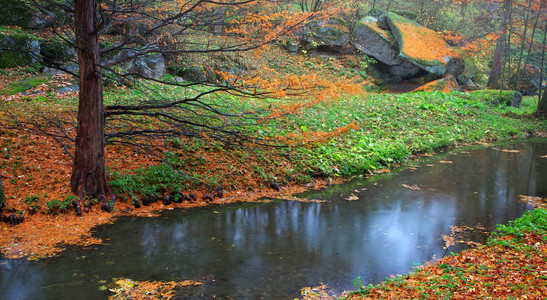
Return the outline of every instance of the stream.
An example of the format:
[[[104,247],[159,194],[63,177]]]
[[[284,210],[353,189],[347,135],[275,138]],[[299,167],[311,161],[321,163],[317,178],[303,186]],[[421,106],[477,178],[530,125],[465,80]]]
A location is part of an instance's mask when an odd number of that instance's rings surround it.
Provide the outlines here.
[[[267,203],[253,203],[167,211],[155,218],[121,217],[113,224],[99,226],[94,234],[106,243],[85,248],[71,246],[59,256],[38,261],[0,259],[0,299],[106,299],[110,294],[108,286],[119,277],[136,280],[196,280],[205,284],[178,292],[176,299],[298,299],[302,287],[326,284],[337,292],[353,288],[354,280],[358,276],[363,284],[376,284],[393,275],[407,273],[416,265],[465,248],[466,244],[459,244],[446,250],[442,235],[450,234],[451,226],[482,226],[489,232],[498,224],[504,224],[520,216],[533,207],[518,200],[518,195],[547,196],[547,157],[547,138],[537,138],[487,146],[476,146],[455,150],[419,160],[393,172],[355,179],[347,183],[297,195],[301,198],[327,201],[322,203],[278,200]],[[484,242],[486,233],[474,233],[469,236],[476,242]]]

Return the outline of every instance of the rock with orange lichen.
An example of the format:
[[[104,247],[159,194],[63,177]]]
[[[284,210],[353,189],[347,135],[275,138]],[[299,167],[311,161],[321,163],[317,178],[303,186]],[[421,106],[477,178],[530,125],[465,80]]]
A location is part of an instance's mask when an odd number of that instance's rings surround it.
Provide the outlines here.
[[[400,51],[399,55],[404,60],[406,60],[430,73],[442,76],[448,73],[457,76],[463,72],[464,64],[459,54],[446,43],[442,37],[434,31],[415,22],[393,13],[387,12],[385,17],[397,42]],[[457,66],[456,69],[451,67]]]
[[[446,93],[453,91],[460,91],[459,85],[458,84],[454,76],[452,75],[448,75],[443,78],[433,81],[432,81],[420,86],[417,88],[411,91],[412,92],[425,91],[429,92],[430,91],[440,91]]]
[[[402,61],[399,56],[399,51],[396,40],[390,32],[379,27],[378,24],[378,19],[372,16],[366,16],[357,23],[351,36],[350,43],[356,48],[366,54],[388,65],[399,65]]]

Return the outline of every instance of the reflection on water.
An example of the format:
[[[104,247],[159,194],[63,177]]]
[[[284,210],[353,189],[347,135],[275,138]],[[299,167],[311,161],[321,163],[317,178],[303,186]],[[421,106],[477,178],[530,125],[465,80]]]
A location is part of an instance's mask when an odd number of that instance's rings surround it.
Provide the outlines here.
[[[539,157],[547,154],[547,141],[543,139],[518,143],[507,146],[481,148],[444,154],[418,163],[415,169],[358,180],[324,190],[305,193],[302,197],[329,200],[323,204],[282,201],[273,203],[230,206],[193,210],[188,212],[174,211],[164,213],[161,218],[123,218],[115,224],[101,227],[97,235],[108,240],[108,244],[86,249],[73,248],[64,252],[61,257],[35,262],[0,260],[0,299],[100,299],[109,296],[106,286],[119,276],[138,280],[178,280],[191,279],[204,281],[205,285],[180,296],[181,299],[209,299],[215,294],[217,298],[252,299],[292,299],[298,296],[300,287],[325,283],[339,291],[352,288],[353,279],[359,276],[365,284],[379,282],[390,275],[406,273],[416,264],[444,255],[442,235],[450,232],[450,226],[464,223],[470,226],[480,223],[490,230],[497,224],[519,217],[529,206],[517,200],[519,194],[547,196],[547,159]],[[344,200],[353,194],[359,197],[355,202]],[[419,190],[406,189],[403,185],[418,185]],[[506,152],[508,148],[519,152]]]

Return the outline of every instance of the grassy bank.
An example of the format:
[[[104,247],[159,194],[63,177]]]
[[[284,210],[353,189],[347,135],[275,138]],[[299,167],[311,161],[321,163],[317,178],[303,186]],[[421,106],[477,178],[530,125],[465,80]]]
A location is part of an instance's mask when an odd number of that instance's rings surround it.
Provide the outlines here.
[[[543,299],[547,293],[547,271],[547,210],[542,208],[526,212],[523,216],[511,222],[507,225],[499,225],[486,244],[480,246],[475,249],[463,251],[456,255],[452,255],[418,268],[413,273],[390,279],[379,285],[363,286],[343,299]]]
[[[258,190],[268,188],[270,182],[275,181],[281,185],[308,183],[317,178],[344,178],[388,168],[404,161],[417,154],[433,152],[465,143],[522,137],[547,130],[546,122],[529,117],[535,109],[535,98],[526,98],[520,109],[492,104],[489,91],[483,92],[445,94],[441,93],[387,94],[351,97],[305,105],[293,110],[287,115],[253,127],[253,131],[262,138],[280,140],[289,146],[278,148],[251,147],[247,148],[227,148],[219,143],[192,140],[177,144],[167,153],[169,164],[179,167],[177,173],[165,163],[136,170],[132,175],[123,172],[113,173],[114,187],[137,194],[154,192],[160,186],[164,189],[173,189],[168,184],[176,184],[175,189],[191,189],[218,186],[235,189],[241,188]],[[276,102],[277,107],[285,107],[287,103]]]

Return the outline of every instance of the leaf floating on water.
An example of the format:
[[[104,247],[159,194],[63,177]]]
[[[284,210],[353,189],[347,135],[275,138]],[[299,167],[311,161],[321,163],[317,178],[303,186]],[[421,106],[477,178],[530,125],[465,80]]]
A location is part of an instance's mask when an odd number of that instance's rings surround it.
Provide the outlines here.
[[[292,196],[283,196],[278,199],[280,199],[288,201],[293,201],[307,203],[323,203],[328,202],[325,200],[311,199],[294,197]]]
[[[439,160],[439,163],[446,164],[451,164],[454,162],[450,161],[445,161],[441,160],[440,162]]]
[[[122,299],[172,299],[175,295],[176,290],[190,286],[198,286],[203,283],[190,280],[186,280],[178,282],[172,281],[165,282],[159,281],[135,281],[128,279],[122,278],[112,284],[111,292],[116,293],[108,298],[117,300]]]
[[[522,152],[520,150],[504,149],[500,151],[503,151],[501,152],[512,153],[518,153]]]
[[[413,185],[402,184],[402,186],[408,189],[415,190],[421,190],[421,188],[415,184]]]
[[[352,201],[359,200],[359,199],[356,195],[352,194],[348,197],[344,199],[348,201]]]

